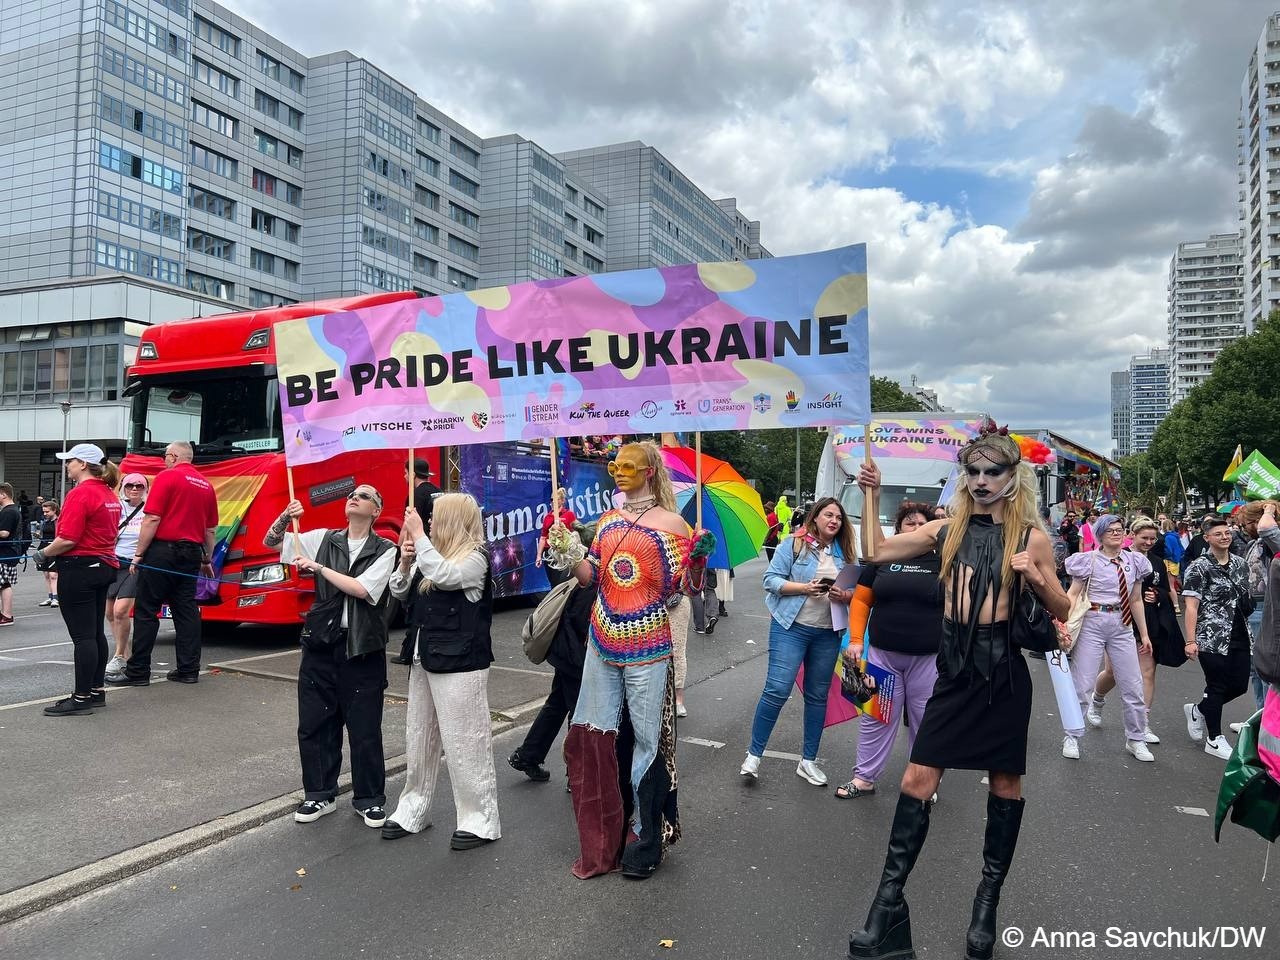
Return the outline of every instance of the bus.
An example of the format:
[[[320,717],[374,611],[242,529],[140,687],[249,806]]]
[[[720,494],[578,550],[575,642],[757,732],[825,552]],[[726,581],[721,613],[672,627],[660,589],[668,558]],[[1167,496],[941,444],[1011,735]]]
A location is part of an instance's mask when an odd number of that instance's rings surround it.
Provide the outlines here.
[[[213,484],[219,501],[219,523],[213,560],[215,579],[200,582],[197,593],[205,623],[231,625],[242,623],[297,626],[313,598],[313,582],[261,542],[269,526],[280,515],[289,499],[275,360],[274,325],[292,319],[351,310],[414,298],[413,292],[396,292],[301,304],[169,322],[150,327],[142,334],[135,363],[127,371],[125,395],[132,398],[127,453],[121,469],[153,478],[164,467],[163,452],[169,442],[183,440],[193,443],[196,468]],[[345,526],[345,499],[358,483],[370,483],[382,493],[385,507],[375,523],[376,533],[397,540],[408,495],[406,450],[350,452],[292,470],[295,494],[304,506],[306,528]],[[440,476],[440,450],[420,450],[415,454],[428,460],[436,476]]]

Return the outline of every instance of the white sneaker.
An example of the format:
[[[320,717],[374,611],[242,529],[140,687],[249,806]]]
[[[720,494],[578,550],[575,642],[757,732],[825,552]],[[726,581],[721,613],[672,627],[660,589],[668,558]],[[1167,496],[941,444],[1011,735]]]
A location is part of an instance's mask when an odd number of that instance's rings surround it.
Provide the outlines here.
[[[300,823],[308,823],[316,821],[321,817],[336,811],[336,801],[331,799],[322,801],[309,800],[301,803],[294,813],[294,821]]]
[[[748,752],[740,770],[740,776],[758,779],[758,774],[761,758]]]
[[[1156,759],[1143,741],[1127,740],[1125,750],[1137,760],[1144,762],[1152,762]]]
[[[1080,759],[1080,752],[1078,739],[1071,735],[1066,735],[1063,740],[1062,755],[1064,758],[1076,760]]]
[[[1230,759],[1233,754],[1233,749],[1224,736],[1220,735],[1217,738],[1209,739],[1205,741],[1204,750],[1206,753],[1224,760]]]
[[[796,774],[810,783],[816,786],[825,786],[828,782],[827,777],[820,767],[817,766],[815,761],[805,760],[801,759],[796,769]]]
[[[1100,712],[1102,705],[1092,698],[1086,713],[1086,718],[1090,726],[1094,728],[1098,728],[1102,726],[1102,716]]]
[[[1229,724],[1229,728],[1238,735],[1244,727],[1248,726],[1248,722],[1233,722]]]
[[[684,704],[677,704],[675,708],[675,715],[682,718],[688,716],[688,711]]]
[[[1151,730],[1149,724],[1144,728],[1143,735],[1143,741],[1147,744],[1159,744],[1161,741],[1159,737]]]
[[[109,676],[115,676],[122,675],[125,671],[127,664],[127,660],[123,657],[118,655],[112,657],[105,669],[105,674]]]
[[[1205,737],[1204,720],[1195,704],[1188,703],[1183,706],[1186,719],[1188,736],[1194,741],[1199,741]]]
[[[46,597],[44,600],[40,601],[37,605],[41,607],[48,607],[53,606],[54,598],[50,597]]]

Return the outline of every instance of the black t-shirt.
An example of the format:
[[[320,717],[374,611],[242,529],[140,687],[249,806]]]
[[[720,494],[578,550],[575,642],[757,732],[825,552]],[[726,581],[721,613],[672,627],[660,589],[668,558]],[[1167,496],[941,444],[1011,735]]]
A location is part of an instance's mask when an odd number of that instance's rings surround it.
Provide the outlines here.
[[[414,507],[423,520],[424,528],[429,535],[434,498],[441,493],[440,488],[430,481],[425,481],[414,488]]]
[[[0,531],[8,532],[8,536],[0,539],[0,559],[15,560],[23,555],[25,538],[23,531],[23,524],[21,510],[16,504],[10,503],[0,509]]]
[[[937,553],[930,553],[909,561],[868,566],[861,572],[859,584],[874,589],[874,603],[868,630],[871,645],[885,651],[917,656],[938,654],[942,631],[944,590],[939,578],[940,558]]]

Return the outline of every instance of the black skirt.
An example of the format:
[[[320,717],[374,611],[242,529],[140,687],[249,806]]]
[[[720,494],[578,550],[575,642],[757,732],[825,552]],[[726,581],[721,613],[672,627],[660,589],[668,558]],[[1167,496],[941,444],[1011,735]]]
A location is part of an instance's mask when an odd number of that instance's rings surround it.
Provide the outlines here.
[[[1015,649],[995,665],[989,681],[969,665],[954,677],[943,674],[941,658],[939,677],[926,707],[910,758],[913,763],[937,768],[982,770],[1019,775],[1025,775],[1028,731],[1032,706],[1032,684],[1028,668],[1020,651]]]

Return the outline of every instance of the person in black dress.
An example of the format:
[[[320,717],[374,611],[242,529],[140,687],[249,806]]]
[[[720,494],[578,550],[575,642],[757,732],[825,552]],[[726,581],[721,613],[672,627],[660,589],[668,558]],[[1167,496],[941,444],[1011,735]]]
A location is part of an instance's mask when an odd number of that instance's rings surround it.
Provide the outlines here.
[[[1053,616],[1065,620],[1070,604],[1056,577],[1052,547],[1037,518],[1035,470],[1022,460],[1017,443],[988,420],[977,438],[961,449],[958,458],[966,482],[949,503],[949,517],[886,540],[874,555],[877,563],[901,562],[939,548],[945,599],[937,684],[928,702],[901,786],[882,876],[863,929],[851,936],[848,956],[861,960],[913,955],[908,907],[902,891],[928,832],[932,796],[946,768],[987,770],[989,785],[982,874],[965,943],[967,960],[988,960],[993,956],[997,903],[1017,843],[1025,802],[1021,797],[1032,698],[1031,677],[1020,650],[1009,641],[1013,577],[1020,576]],[[876,482],[872,467],[864,466],[858,480],[864,491]]]

